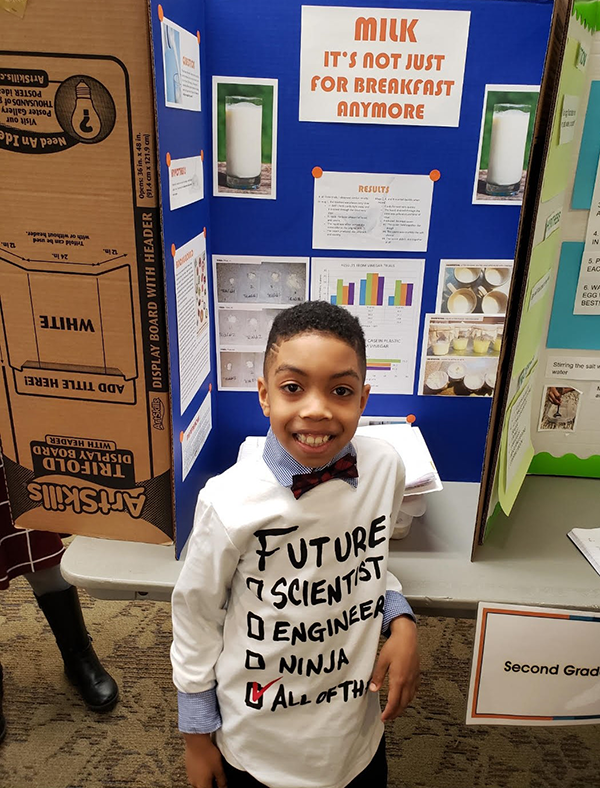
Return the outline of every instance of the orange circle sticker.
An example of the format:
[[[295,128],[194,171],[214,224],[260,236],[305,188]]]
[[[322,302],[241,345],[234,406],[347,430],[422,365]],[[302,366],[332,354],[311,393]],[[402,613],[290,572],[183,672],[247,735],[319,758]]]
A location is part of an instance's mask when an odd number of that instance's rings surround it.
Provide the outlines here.
[[[197,38],[199,45],[200,43],[200,38],[201,40],[200,34],[199,30],[198,32],[197,30]]]
[[[441,177],[441,174],[439,170],[435,169],[433,169],[429,174],[430,179],[434,182],[438,181]]]
[[[172,244],[171,249],[172,258],[173,257],[175,257],[176,253],[176,249],[175,244]]]
[[[205,226],[203,229],[203,234],[206,239],[206,237],[207,231]]]
[[[183,443],[184,437],[184,433],[182,430],[180,433],[179,439],[180,437],[180,443]]]
[[[164,18],[164,13],[162,5],[159,4],[157,8],[157,11],[159,19],[162,22]]]
[[[320,178],[323,176],[323,171],[321,167],[317,166],[315,166],[312,170],[312,174],[315,179]]]
[[[168,167],[170,167],[172,159],[171,161],[171,158],[170,153],[167,153],[166,156],[166,162]]]
[[[200,155],[201,161],[204,161],[204,152],[205,151],[201,150],[201,154]]]
[[[413,414],[409,414],[406,418],[407,423],[412,424],[416,421],[416,416]]]
[[[212,383],[209,383],[209,387],[208,388],[209,392],[212,392]]]

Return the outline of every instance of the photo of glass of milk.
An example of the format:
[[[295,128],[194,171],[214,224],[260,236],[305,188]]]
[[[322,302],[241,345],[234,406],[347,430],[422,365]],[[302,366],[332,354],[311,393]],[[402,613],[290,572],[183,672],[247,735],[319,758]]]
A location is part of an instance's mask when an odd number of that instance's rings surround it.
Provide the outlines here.
[[[513,196],[519,193],[523,169],[531,109],[530,105],[522,104],[494,104],[492,122],[486,185],[486,194],[500,197]]]
[[[263,104],[262,97],[226,96],[225,103],[226,161],[226,182],[228,187],[254,189],[260,185],[262,160],[262,136]]]

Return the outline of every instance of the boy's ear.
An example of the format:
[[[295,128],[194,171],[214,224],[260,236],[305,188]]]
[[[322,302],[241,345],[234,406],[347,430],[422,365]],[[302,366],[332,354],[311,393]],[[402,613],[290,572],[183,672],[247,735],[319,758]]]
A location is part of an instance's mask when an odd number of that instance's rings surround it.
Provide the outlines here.
[[[362,414],[366,406],[369,396],[371,388],[369,384],[364,384],[360,402],[360,409]]]
[[[270,407],[269,402],[267,385],[266,381],[264,377],[259,377],[257,382],[258,388],[259,402],[262,410],[265,417],[270,418]]]

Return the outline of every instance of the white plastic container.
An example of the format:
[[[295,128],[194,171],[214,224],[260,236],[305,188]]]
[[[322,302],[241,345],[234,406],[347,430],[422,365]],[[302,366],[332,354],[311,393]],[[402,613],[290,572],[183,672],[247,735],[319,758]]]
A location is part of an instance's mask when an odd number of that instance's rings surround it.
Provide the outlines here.
[[[262,155],[262,99],[257,97],[226,96],[226,163],[227,185],[236,188],[255,188],[260,184]]]
[[[500,104],[494,105],[489,154],[486,189],[487,194],[499,196],[510,196],[518,193],[522,176],[531,109],[530,105]]]

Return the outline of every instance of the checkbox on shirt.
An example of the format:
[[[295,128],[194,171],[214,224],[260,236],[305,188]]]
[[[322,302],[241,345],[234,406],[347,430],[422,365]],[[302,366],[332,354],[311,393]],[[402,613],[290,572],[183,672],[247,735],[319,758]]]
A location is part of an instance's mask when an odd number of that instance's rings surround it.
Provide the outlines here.
[[[247,650],[246,653],[246,661],[245,665],[246,669],[250,670],[255,669],[264,670],[266,666],[265,665],[265,661],[262,655],[258,653]]]
[[[247,616],[247,633],[248,637],[258,640],[264,640],[264,621],[261,617],[249,612]]]
[[[245,702],[248,707],[259,710],[263,708],[263,695],[261,685],[254,682],[248,682],[246,686],[246,691]]]

